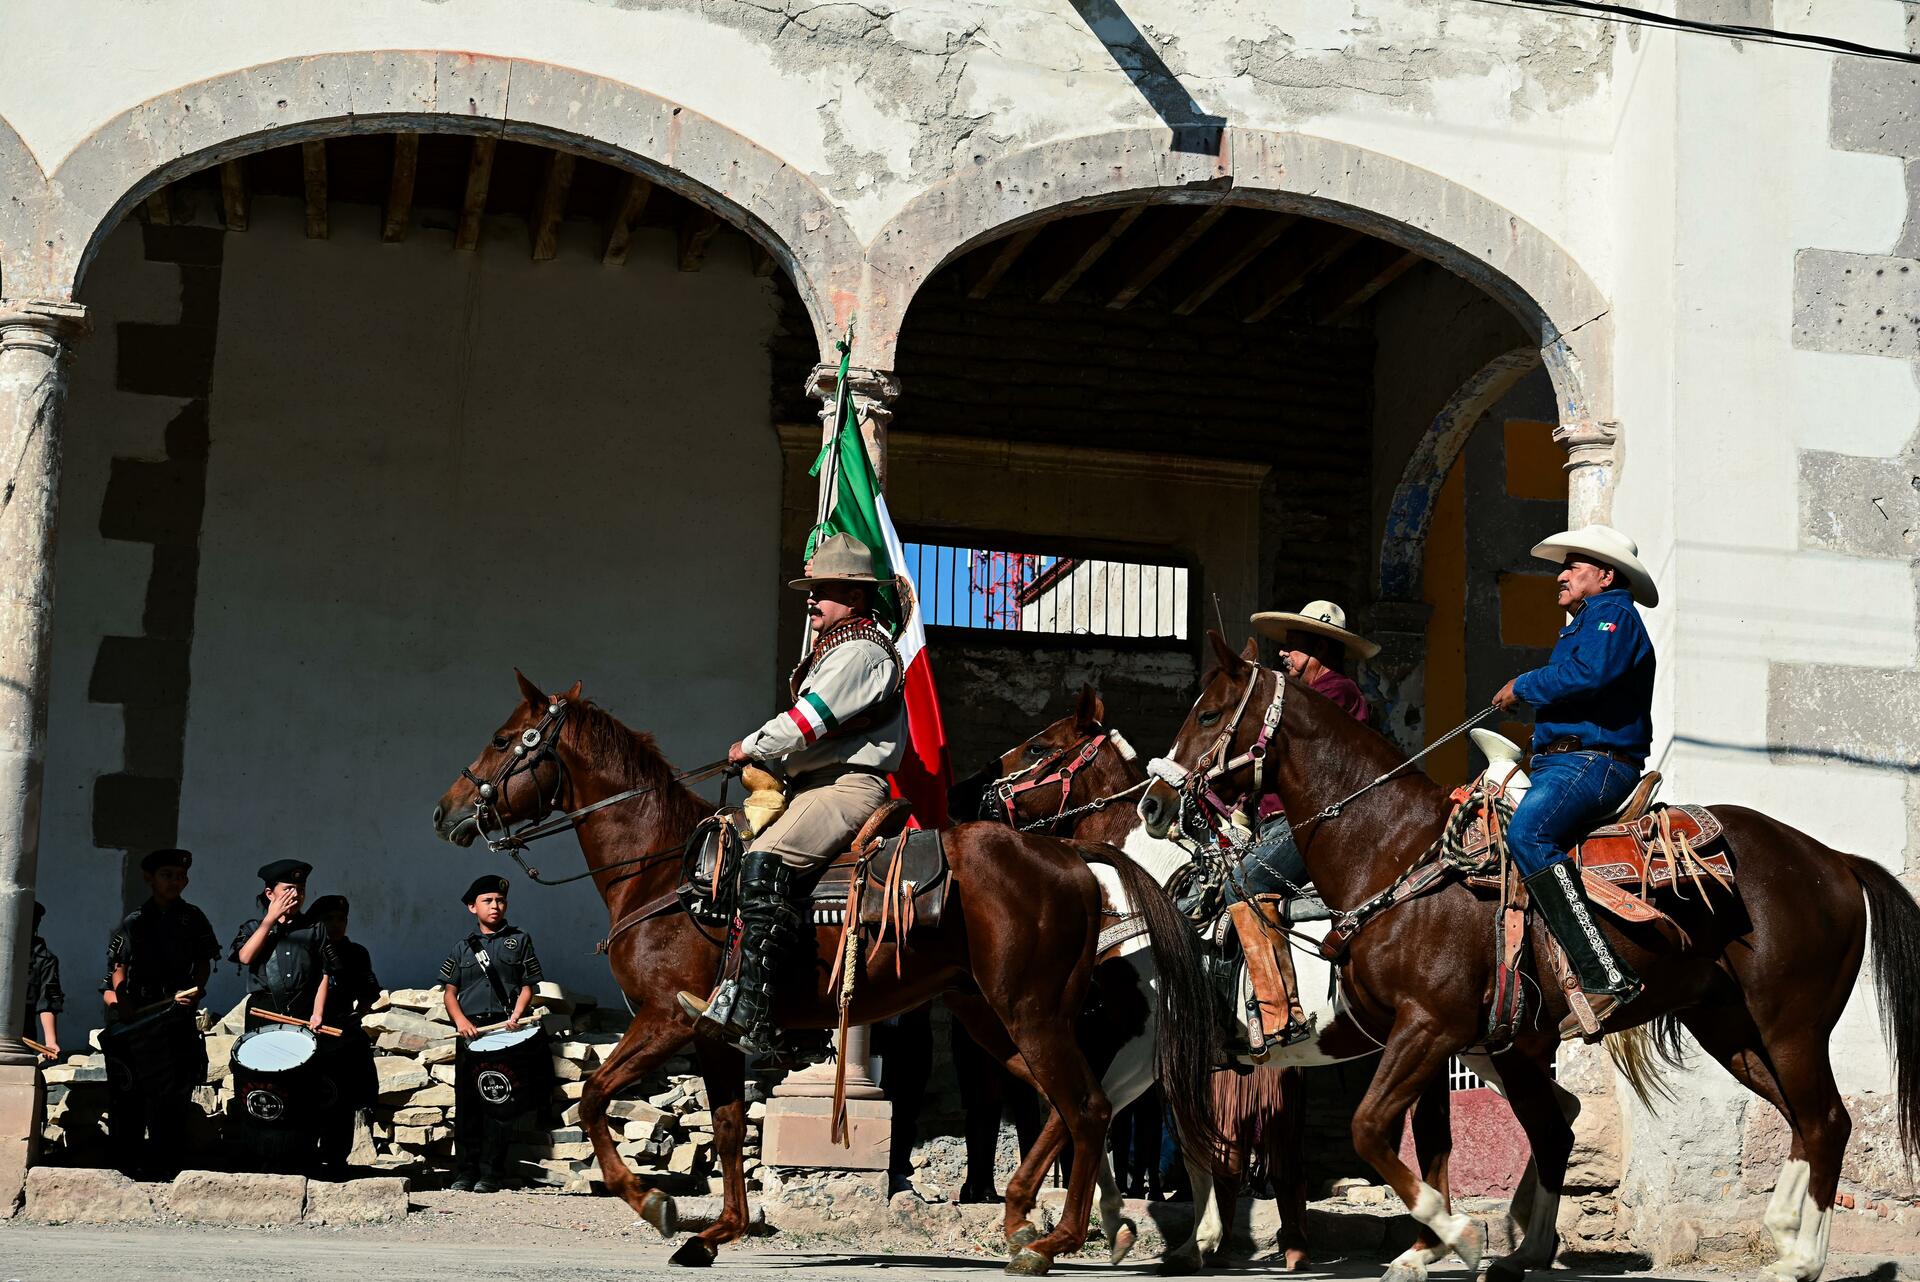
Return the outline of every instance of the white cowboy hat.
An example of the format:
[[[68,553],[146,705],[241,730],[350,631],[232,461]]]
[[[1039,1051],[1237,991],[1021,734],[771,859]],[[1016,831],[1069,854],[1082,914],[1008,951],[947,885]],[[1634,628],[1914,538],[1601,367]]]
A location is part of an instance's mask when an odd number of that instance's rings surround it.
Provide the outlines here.
[[[1560,532],[1532,548],[1532,556],[1561,566],[1569,554],[1576,553],[1590,557],[1618,571],[1635,601],[1642,606],[1651,607],[1658,605],[1659,593],[1651,574],[1639,558],[1637,544],[1620,532],[1607,525],[1591,524],[1580,529]]]
[[[1364,659],[1372,658],[1380,651],[1379,645],[1346,628],[1346,612],[1339,606],[1324,599],[1307,603],[1299,612],[1260,612],[1251,616],[1251,621],[1257,631],[1272,639],[1284,641],[1288,632],[1297,630],[1315,633],[1337,640]]]

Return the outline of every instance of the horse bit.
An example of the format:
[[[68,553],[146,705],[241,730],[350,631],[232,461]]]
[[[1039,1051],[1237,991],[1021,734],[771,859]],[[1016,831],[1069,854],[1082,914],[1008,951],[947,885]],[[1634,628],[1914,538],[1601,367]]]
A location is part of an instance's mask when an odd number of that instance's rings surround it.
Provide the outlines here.
[[[1022,832],[1052,828],[1078,816],[1103,810],[1107,805],[1146,787],[1152,780],[1144,780],[1128,788],[1074,808],[1068,807],[1076,775],[1090,765],[1109,741],[1129,760],[1135,759],[1135,752],[1119,730],[1100,729],[1094,734],[988,784],[986,791],[989,815]],[[1017,823],[1017,800],[1021,794],[1056,783],[1060,784],[1060,802],[1056,813],[1024,824]]]
[[[520,773],[532,773],[543,759],[551,759],[557,769],[551,799],[542,795],[543,807],[535,822],[557,809],[567,782],[565,767],[554,750],[568,711],[565,699],[551,699],[540,722],[523,730],[491,779],[483,779],[470,767],[463,767],[460,774],[476,787],[477,799],[474,804],[474,819],[491,852],[512,851],[533,836],[544,835],[527,829],[517,838],[510,833],[510,826],[501,819],[498,808],[503,801],[511,779]],[[495,741],[496,749],[507,746],[500,740]],[[542,793],[535,778],[536,794]]]

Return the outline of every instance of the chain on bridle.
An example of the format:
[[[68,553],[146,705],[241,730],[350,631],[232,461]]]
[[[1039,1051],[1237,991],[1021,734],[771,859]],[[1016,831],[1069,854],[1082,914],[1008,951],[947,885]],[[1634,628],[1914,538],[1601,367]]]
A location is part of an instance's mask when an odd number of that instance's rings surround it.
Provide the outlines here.
[[[985,789],[981,816],[1025,832],[1053,829],[1085,814],[1097,812],[1115,801],[1144,789],[1151,780],[1144,780],[1124,790],[1099,797],[1078,807],[1069,807],[1077,775],[1091,765],[1108,743],[1131,759],[1134,751],[1120,731],[1097,727],[1093,733],[1021,769],[992,781]],[[1023,794],[1054,784],[1060,787],[1060,802],[1054,813],[1025,823],[1018,822],[1018,801]]]

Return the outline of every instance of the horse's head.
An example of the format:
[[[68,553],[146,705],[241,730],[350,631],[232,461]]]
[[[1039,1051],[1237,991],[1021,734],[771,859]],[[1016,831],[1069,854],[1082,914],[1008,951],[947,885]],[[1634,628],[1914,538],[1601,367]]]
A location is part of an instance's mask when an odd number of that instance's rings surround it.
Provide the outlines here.
[[[1127,776],[1136,754],[1119,731],[1103,726],[1104,704],[1096,688],[1084,685],[1074,712],[1056,721],[1000,757],[988,771],[998,771],[990,780],[984,780],[979,816],[1019,826],[1043,824],[1072,806],[1122,789],[1138,775]]]
[[[1152,762],[1148,768],[1152,781],[1137,807],[1149,834],[1163,839],[1177,818],[1182,794],[1231,802],[1256,787],[1256,778],[1266,774],[1264,761],[1277,728],[1278,702],[1274,699],[1283,676],[1259,664],[1257,644],[1250,640],[1242,653],[1235,653],[1217,632],[1207,633],[1217,662],[1167,755]]]
[[[461,847],[469,846],[476,838],[509,831],[516,824],[536,821],[554,810],[566,782],[564,769],[555,751],[569,707],[580,699],[581,684],[577,682],[563,695],[546,695],[516,669],[522,700],[496,730],[477,758],[464,769],[433,811],[436,835]]]

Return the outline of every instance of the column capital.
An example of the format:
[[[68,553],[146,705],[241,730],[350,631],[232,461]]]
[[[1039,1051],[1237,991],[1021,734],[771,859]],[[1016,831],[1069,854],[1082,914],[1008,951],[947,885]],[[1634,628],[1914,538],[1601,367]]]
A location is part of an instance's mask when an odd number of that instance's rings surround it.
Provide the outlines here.
[[[890,372],[863,367],[851,367],[848,372],[848,391],[862,402],[872,402],[872,408],[884,408],[899,396],[901,389],[898,379]],[[823,401],[831,401],[837,396],[839,368],[837,364],[817,364],[808,376],[806,387],[808,394]]]
[[[36,348],[56,355],[91,331],[87,307],[70,301],[0,298],[0,348]]]
[[[1563,422],[1554,427],[1551,437],[1571,453],[1578,450],[1609,449],[1619,440],[1620,426],[1617,421],[1582,418]]]

